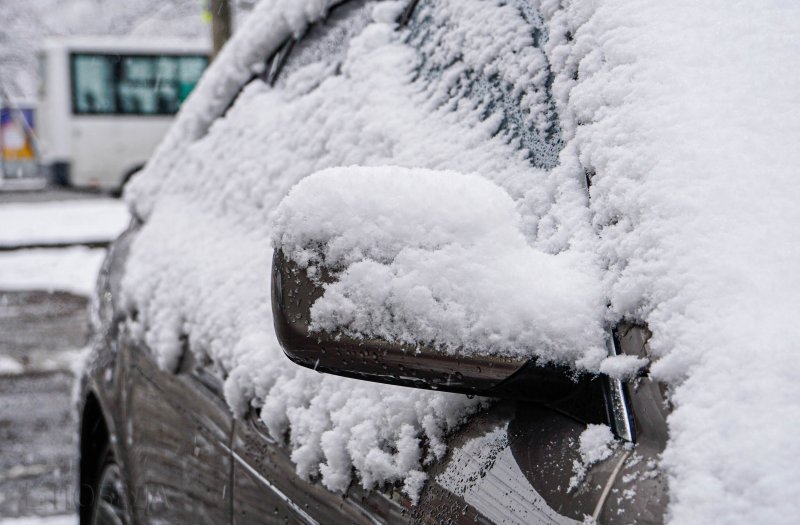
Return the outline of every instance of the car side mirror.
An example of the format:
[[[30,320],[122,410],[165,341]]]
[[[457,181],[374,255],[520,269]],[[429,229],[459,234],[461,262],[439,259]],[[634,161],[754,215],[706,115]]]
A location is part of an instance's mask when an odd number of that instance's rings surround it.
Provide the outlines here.
[[[273,261],[272,282],[272,302],[273,318],[277,337],[287,356],[297,364],[322,372],[383,383],[493,397],[508,396],[538,400],[564,397],[576,387],[573,373],[565,367],[551,366],[537,366],[529,358],[478,355],[456,356],[425,346],[414,346],[377,338],[358,338],[338,332],[311,332],[310,308],[324,293],[323,283],[310,279],[305,269],[287,258],[281,250],[276,250]],[[525,391],[516,389],[515,384],[524,376],[526,385]]]
[[[330,246],[346,246],[341,237],[333,239],[329,233],[337,230],[340,219],[351,238],[365,245],[353,248],[357,254],[370,253],[370,230],[383,238],[377,243],[384,247],[403,234],[386,236],[386,231],[404,222],[411,225],[415,219],[397,216],[397,207],[422,206],[440,202],[429,179],[439,186],[450,180],[436,180],[435,172],[424,173],[423,192],[398,200],[398,196],[422,180],[399,168],[341,168],[316,174],[304,180],[293,189],[276,212],[275,250],[272,269],[272,310],[276,333],[286,355],[297,364],[322,372],[383,383],[493,397],[508,397],[555,405],[581,391],[591,390],[596,393],[601,383],[596,375],[577,373],[573,368],[551,361],[546,363],[531,353],[516,355],[447,351],[428,343],[411,343],[390,336],[356,334],[344,329],[321,329],[313,320],[312,308],[342,276],[347,265],[331,256]],[[468,180],[477,187],[473,196],[470,189],[457,188],[462,217],[436,219],[432,205],[416,214],[432,223],[423,225],[423,231],[433,231],[446,240],[449,228],[468,234],[482,227],[478,217],[475,225],[464,224],[465,217],[472,212],[470,199],[482,202],[496,197],[491,191],[503,191],[491,183]],[[516,213],[505,193],[499,200]],[[383,195],[375,189],[384,184],[391,186]],[[356,230],[368,222],[363,235]],[[505,235],[490,230],[487,235]],[[594,397],[602,404],[602,393]],[[442,192],[451,192],[452,188],[443,188]]]

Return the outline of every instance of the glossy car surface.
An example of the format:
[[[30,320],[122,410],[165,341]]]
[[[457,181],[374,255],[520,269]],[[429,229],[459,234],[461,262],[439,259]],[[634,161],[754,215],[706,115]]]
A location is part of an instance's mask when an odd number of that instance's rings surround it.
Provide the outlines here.
[[[666,402],[662,388],[644,376],[627,383],[603,377],[586,378],[555,403],[536,403],[529,400],[501,399],[470,420],[450,438],[447,458],[428,467],[428,481],[416,506],[393,485],[367,493],[354,483],[344,496],[298,477],[285,444],[271,437],[254,412],[235,419],[224,399],[222,373],[209,363],[197,361],[186,347],[178,365],[170,371],[158,366],[152,350],[142,346],[132,332],[137,329],[137,312],[123,309],[120,288],[128,251],[140,228],[136,221],[112,247],[100,275],[95,309],[97,340],[81,383],[80,523],[113,523],[96,512],[104,493],[104,480],[111,479],[123,487],[116,523],[296,523],[309,524],[364,523],[581,523],[587,515],[603,523],[661,523],[667,499],[665,477],[654,465],[666,442]],[[594,465],[570,488],[579,458],[578,441],[588,424],[609,424],[619,439],[613,455]],[[648,330],[642,326],[620,325],[609,340],[613,352],[647,357]],[[277,82],[283,64],[326,33],[319,23],[298,42],[288,42],[265,69],[266,81]],[[329,23],[361,15],[364,2],[353,1],[331,11]],[[403,15],[413,25],[413,9]]]

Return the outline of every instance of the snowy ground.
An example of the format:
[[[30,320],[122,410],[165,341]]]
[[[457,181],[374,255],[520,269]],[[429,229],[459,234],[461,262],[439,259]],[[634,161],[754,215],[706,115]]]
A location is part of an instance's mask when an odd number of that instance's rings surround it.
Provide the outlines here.
[[[0,519],[21,516],[62,514],[72,512],[75,474],[76,428],[71,409],[70,397],[73,381],[71,367],[88,340],[87,298],[64,293],[30,292],[0,292],[0,433]]]
[[[64,516],[36,517],[13,518],[7,519],[0,519],[0,525],[76,525],[78,522],[77,517],[69,515]]]
[[[94,246],[110,242],[125,228],[129,220],[129,215],[124,204],[117,200],[96,198],[64,201],[38,202],[14,202],[0,204],[0,290],[28,290],[67,291],[88,296],[93,290],[96,276],[106,250],[82,246],[68,246],[58,249],[44,248],[49,245],[88,244]]]
[[[113,240],[126,226],[130,218],[124,203],[117,200],[103,199],[69,201],[29,203],[9,203],[0,207],[0,247],[12,245],[38,244],[100,242]]]
[[[0,289],[11,290],[21,290],[32,289],[52,291],[60,290],[72,292],[83,295],[89,295],[94,287],[96,277],[105,253],[105,249],[93,249],[77,246],[60,249],[34,249],[0,253]]]
[[[60,191],[34,193],[0,194],[0,443],[0,525],[71,525],[78,522],[74,512],[76,429],[69,401],[73,380],[72,370],[89,340],[87,301],[106,250],[79,246],[6,250],[11,245],[39,245],[111,241],[129,220],[121,202],[95,195]]]

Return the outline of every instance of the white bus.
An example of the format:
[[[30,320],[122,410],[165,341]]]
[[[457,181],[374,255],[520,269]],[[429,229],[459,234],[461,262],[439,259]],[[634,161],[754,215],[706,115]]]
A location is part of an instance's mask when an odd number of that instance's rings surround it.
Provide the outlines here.
[[[89,187],[118,192],[130,176],[144,164],[169,127],[172,117],[195,85],[208,63],[209,46],[195,41],[168,39],[113,37],[65,37],[46,41],[40,55],[41,81],[37,114],[40,161],[45,172],[57,183],[79,187]]]

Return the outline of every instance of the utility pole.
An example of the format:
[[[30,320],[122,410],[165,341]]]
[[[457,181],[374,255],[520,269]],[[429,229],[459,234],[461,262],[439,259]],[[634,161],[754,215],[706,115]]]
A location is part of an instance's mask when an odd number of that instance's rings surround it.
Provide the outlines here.
[[[209,0],[210,13],[211,17],[213,50],[212,51],[212,59],[216,57],[225,43],[231,37],[231,13],[229,0]]]

